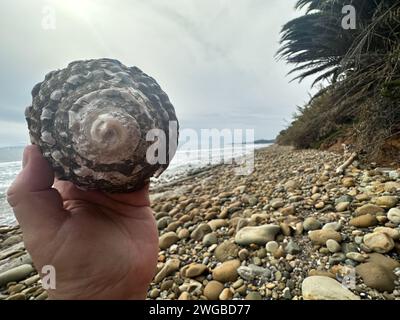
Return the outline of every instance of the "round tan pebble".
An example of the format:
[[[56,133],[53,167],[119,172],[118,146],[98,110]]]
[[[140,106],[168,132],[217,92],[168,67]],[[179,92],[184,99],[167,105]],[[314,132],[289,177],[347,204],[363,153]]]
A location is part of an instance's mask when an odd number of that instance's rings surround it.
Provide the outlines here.
[[[203,293],[205,297],[207,297],[208,300],[218,300],[219,296],[223,290],[224,289],[224,285],[221,283],[217,281],[213,280],[214,281],[210,281],[206,286]]]
[[[220,295],[219,294],[219,299],[224,301],[229,300],[231,300],[233,297],[233,293],[230,288],[224,288]]]

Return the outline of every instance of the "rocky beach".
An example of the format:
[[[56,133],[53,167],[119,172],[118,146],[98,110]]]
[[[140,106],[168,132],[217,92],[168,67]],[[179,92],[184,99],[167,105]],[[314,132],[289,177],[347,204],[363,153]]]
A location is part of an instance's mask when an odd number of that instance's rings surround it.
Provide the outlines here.
[[[148,291],[148,299],[211,300],[245,299],[250,300],[331,300],[400,300],[400,168],[381,168],[374,164],[365,165],[355,161],[340,175],[336,171],[349,156],[314,150],[295,150],[275,145],[255,152],[255,172],[245,176],[236,175],[232,165],[220,165],[196,171],[174,182],[154,186],[151,192],[152,204],[159,231],[159,251],[157,271]],[[48,299],[29,255],[24,247],[19,226],[0,226],[0,299],[22,299],[33,300]]]

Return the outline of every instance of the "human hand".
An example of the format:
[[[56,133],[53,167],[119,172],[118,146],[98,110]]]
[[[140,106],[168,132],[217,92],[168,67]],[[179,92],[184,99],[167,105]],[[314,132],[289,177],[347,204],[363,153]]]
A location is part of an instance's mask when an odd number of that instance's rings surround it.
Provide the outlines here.
[[[40,272],[45,264],[54,266],[56,273],[56,289],[47,291],[50,299],[144,299],[149,285],[155,273],[158,253],[158,232],[150,206],[148,186],[139,191],[127,194],[108,194],[98,191],[82,191],[69,182],[57,180],[54,184],[54,173],[37,146],[28,146],[24,151],[23,169],[8,191],[8,200],[13,209],[22,231],[26,248],[30,254],[36,269]]]

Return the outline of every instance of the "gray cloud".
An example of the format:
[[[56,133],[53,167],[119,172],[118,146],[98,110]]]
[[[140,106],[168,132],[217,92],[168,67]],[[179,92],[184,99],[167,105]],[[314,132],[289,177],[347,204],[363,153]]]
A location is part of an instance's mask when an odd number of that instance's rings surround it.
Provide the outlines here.
[[[295,1],[267,0],[205,0],[199,1],[177,0],[114,0],[70,0],[66,1],[50,0],[25,1],[21,0],[3,0],[0,5],[0,36],[2,49],[0,53],[0,124],[7,123],[7,131],[0,129],[0,145],[17,143],[27,136],[23,114],[24,109],[31,101],[30,91],[35,84],[43,79],[45,74],[51,70],[64,67],[71,61],[78,59],[109,57],[117,59],[128,65],[136,65],[157,79],[174,104],[182,127],[200,128],[255,128],[257,138],[272,138],[283,128],[297,106],[307,101],[310,81],[302,84],[290,83],[285,74],[290,70],[283,62],[278,62],[273,58],[278,46],[280,27],[296,15],[293,9]],[[55,10],[56,30],[43,30],[42,23],[46,6]]]

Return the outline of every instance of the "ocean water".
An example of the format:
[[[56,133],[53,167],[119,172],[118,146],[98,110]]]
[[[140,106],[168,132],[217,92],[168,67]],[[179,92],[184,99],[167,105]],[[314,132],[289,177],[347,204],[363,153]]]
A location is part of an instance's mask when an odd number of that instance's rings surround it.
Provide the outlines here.
[[[6,191],[13,181],[18,173],[21,169],[22,161],[14,161],[12,162],[6,162],[0,163],[0,225],[9,225],[15,223],[15,219],[11,209],[6,199]]]
[[[221,163],[231,164],[232,159],[237,159],[251,153],[256,149],[263,148],[269,146],[268,144],[247,144],[245,145],[228,145],[217,148],[199,149],[191,149],[187,148],[183,150],[178,149],[167,170],[157,179],[152,179],[153,183],[157,184],[170,182],[178,177],[189,173],[194,170],[211,165],[215,165]],[[12,211],[6,199],[6,192],[18,173],[21,169],[22,161],[21,162],[23,147],[14,147],[12,148],[0,148],[0,225],[12,225],[17,223]]]

